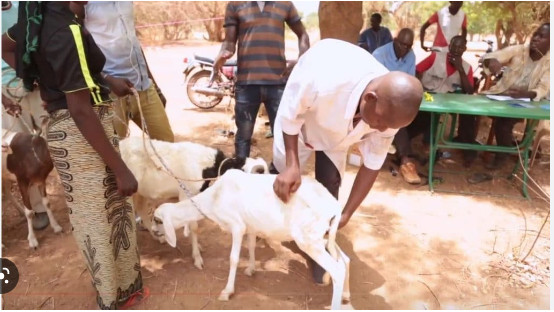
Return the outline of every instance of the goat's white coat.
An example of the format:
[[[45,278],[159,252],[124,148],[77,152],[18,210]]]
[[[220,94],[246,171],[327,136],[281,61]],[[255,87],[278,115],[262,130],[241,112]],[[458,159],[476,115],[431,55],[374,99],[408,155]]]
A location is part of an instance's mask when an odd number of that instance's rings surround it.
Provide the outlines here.
[[[178,197],[180,201],[185,199],[188,195],[181,188],[176,179],[167,172],[155,154],[149,142],[140,137],[129,137],[120,141],[119,145],[121,157],[134,175],[138,182],[138,191],[133,197],[133,203],[146,228],[150,231],[152,227],[151,218],[148,214],[148,206],[155,202],[166,202],[173,198]],[[202,173],[204,169],[212,167],[216,159],[217,149],[190,142],[177,142],[173,143],[155,140],[151,140],[156,151],[176,177],[183,179],[182,182],[192,195],[198,194],[204,183]],[[190,223],[192,250],[195,266],[202,270],[203,262],[197,240],[197,221]],[[263,159],[253,159],[247,158],[243,170],[250,172],[260,169],[267,171],[267,165]],[[185,236],[188,232],[188,223],[185,227]]]
[[[329,272],[333,280],[333,296],[332,305],[334,309],[340,308],[341,292],[344,300],[349,300],[350,296],[348,282],[349,258],[335,245],[335,236],[341,216],[342,208],[336,199],[319,183],[312,178],[304,177],[300,188],[291,197],[288,203],[283,203],[275,194],[273,190],[275,175],[250,175],[238,170],[229,170],[209,188],[191,199],[199,206],[200,212],[189,199],[176,203],[168,203],[160,205],[153,215],[157,223],[163,223],[153,227],[154,231],[165,234],[165,238],[171,246],[175,246],[176,242],[175,230],[183,226],[188,222],[203,219],[205,216],[214,221],[223,229],[232,233],[233,240],[230,258],[230,271],[227,285],[220,295],[220,300],[227,300],[234,291],[234,281],[243,235],[248,233],[248,247],[250,254],[250,262],[245,272],[248,276],[253,273],[255,264],[254,259],[255,237],[259,236],[278,241],[295,241],[299,247]],[[326,245],[324,236],[329,231],[329,238]]]

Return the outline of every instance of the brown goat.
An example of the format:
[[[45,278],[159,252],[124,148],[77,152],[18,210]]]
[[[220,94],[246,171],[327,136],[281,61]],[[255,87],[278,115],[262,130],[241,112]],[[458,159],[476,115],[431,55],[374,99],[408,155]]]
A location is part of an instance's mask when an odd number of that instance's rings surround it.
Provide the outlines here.
[[[28,239],[30,248],[38,248],[38,243],[32,225],[32,219],[34,215],[31,204],[29,189],[36,185],[42,197],[42,202],[46,210],[51,225],[55,233],[60,233],[62,229],[55,219],[51,210],[49,201],[46,195],[46,180],[53,167],[53,163],[49,153],[46,140],[40,136],[40,131],[33,122],[35,129],[35,133],[31,134],[11,132],[3,128],[2,133],[2,192],[21,210],[23,210],[28,222]],[[23,201],[24,207],[17,203],[11,194],[11,186],[13,180],[17,181]]]

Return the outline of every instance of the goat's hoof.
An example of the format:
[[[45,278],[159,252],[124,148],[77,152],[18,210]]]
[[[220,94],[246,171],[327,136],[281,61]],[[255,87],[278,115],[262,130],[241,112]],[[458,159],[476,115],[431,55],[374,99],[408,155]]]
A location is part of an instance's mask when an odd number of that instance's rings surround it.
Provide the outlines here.
[[[253,267],[247,267],[244,272],[247,276],[253,276],[255,272],[255,268]]]
[[[224,291],[219,295],[218,300],[221,301],[229,301],[230,297],[232,294],[233,293],[229,293]]]
[[[349,304],[351,301],[350,294],[346,295],[343,295],[342,298],[342,304]]]
[[[37,240],[35,239],[29,239],[29,247],[32,249],[36,250],[38,248],[39,244]]]
[[[201,258],[197,259],[194,262],[195,267],[199,269],[199,270],[203,270],[203,259]]]

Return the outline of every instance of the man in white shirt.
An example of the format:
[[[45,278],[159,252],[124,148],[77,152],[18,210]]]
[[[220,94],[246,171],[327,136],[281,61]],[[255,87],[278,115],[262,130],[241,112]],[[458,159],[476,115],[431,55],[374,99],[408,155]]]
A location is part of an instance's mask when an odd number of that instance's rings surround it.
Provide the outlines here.
[[[135,31],[133,1],[90,1],[88,2],[71,2],[71,9],[84,23],[84,27],[91,33],[95,42],[102,51],[106,58],[106,62],[102,74],[103,78],[108,84],[113,94],[121,98],[115,102],[115,108],[114,129],[121,138],[127,136],[129,116],[141,129],[142,125],[138,104],[130,89],[132,86],[138,91],[141,108],[149,134],[152,139],[174,142],[174,135],[164,108],[164,99],[158,90],[150,72]],[[130,96],[124,98],[125,94]]]
[[[316,153],[316,178],[338,199],[338,190],[345,170],[347,150],[353,144],[358,142],[363,156],[363,163],[358,172],[348,199],[343,211],[339,227],[344,227],[370,190],[386,157],[389,148],[398,129],[409,125],[418,112],[423,92],[421,84],[415,77],[399,72],[390,72],[372,56],[363,49],[355,45],[335,39],[325,39],[320,41],[303,54],[291,74],[284,91],[275,122],[273,165],[279,173],[274,184],[274,191],[285,203],[300,186],[301,180],[300,176],[310,155]],[[321,283],[323,271],[319,275],[317,266],[313,266],[313,274],[316,282]],[[337,55],[345,56],[339,60],[331,62]]]
[[[273,163],[277,171],[281,172],[274,185],[276,194],[285,202],[300,184],[300,172],[312,152],[316,151],[328,158],[333,166],[333,170],[338,172],[339,186],[341,177],[345,171],[347,150],[353,143],[358,143],[365,163],[360,169],[357,178],[365,181],[355,181],[352,193],[346,206],[341,223],[341,227],[345,225],[352,214],[367,194],[385,159],[391,143],[398,129],[411,123],[418,111],[423,92],[421,84],[415,77],[399,72],[390,72],[366,51],[352,44],[334,39],[323,39],[304,54],[292,72],[285,89],[276,118]],[[322,182],[336,198],[338,195],[338,185],[330,185]],[[338,62],[328,62],[335,55],[347,55]],[[316,179],[318,174],[316,167]]]

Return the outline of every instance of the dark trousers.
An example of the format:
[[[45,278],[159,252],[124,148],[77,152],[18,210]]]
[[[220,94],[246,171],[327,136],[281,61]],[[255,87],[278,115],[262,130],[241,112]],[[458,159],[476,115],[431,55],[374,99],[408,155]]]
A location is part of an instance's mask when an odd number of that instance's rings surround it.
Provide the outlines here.
[[[476,129],[477,121],[477,116],[473,115],[466,115],[460,114],[458,118],[459,119],[458,124],[458,138],[459,142],[466,143],[472,143],[475,141],[477,134],[477,127]]]
[[[245,158],[250,156],[251,140],[257,116],[261,103],[263,102],[267,110],[272,132],[274,126],[274,122],[284,89],[284,85],[237,85],[235,92],[236,103],[235,108],[235,121],[237,128],[237,132],[235,138],[235,152],[236,156]]]
[[[411,139],[423,133],[423,143],[430,144],[430,128],[431,114],[428,112],[420,111],[411,124],[404,128],[399,129],[395,137],[393,142],[396,146],[399,157],[407,157],[412,155],[411,144]],[[458,136],[458,141],[465,143],[474,143],[477,134],[476,129],[477,116],[469,115],[459,115]]]
[[[411,140],[418,135],[423,133],[423,142],[429,144],[430,142],[430,125],[431,115],[429,112],[419,111],[412,123],[406,127],[400,129],[395,136],[393,142],[396,147],[398,154],[400,158],[404,157],[408,157],[413,155],[411,148]]]
[[[315,168],[315,179],[319,182],[337,199],[341,182],[341,177],[340,173],[336,167],[329,158],[323,151],[316,151]],[[275,174],[279,174],[275,167],[271,163],[270,169],[270,173]]]
[[[510,118],[506,118],[496,117],[494,124],[494,130],[496,141],[498,146],[513,146],[514,144],[513,129],[516,123],[521,122],[523,119]],[[508,154],[504,153],[496,153],[496,159],[508,158]]]

